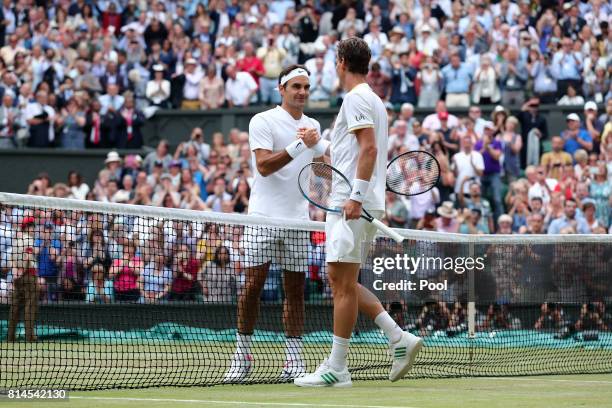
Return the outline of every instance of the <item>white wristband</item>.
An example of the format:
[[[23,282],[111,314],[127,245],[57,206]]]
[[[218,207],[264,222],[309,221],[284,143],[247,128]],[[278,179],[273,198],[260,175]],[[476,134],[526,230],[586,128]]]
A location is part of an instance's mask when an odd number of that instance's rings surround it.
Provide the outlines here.
[[[365,199],[369,186],[369,181],[359,179],[355,179],[353,183],[352,191],[350,195],[350,199],[361,203]]]
[[[315,153],[315,157],[317,157],[324,156],[331,143],[327,140],[325,140],[322,138],[320,138],[316,145],[312,148]]]
[[[306,145],[303,141],[302,139],[296,139],[296,140],[288,145],[285,149],[290,156],[294,159],[302,153],[307,150],[308,147]]]

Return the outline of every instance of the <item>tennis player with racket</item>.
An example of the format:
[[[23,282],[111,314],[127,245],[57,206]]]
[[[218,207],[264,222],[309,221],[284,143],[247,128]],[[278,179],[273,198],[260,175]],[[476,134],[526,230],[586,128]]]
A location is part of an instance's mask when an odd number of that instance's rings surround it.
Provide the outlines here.
[[[330,208],[341,208],[342,212],[328,211],[326,221],[326,258],[334,305],[334,333],[331,354],[313,373],[293,380],[296,385],[304,387],[320,387],[324,386],[345,387],[353,385],[347,366],[347,357],[350,337],[356,323],[358,310],[366,314],[382,329],[389,340],[390,354],[393,359],[389,380],[395,381],[403,377],[410,369],[423,343],[422,339],[402,330],[384,309],[376,296],[357,282],[362,258],[362,242],[371,242],[378,227],[362,217],[365,209],[373,218],[382,218],[385,208],[386,172],[388,133],[387,113],[384,104],[365,82],[371,55],[369,47],[361,38],[350,38],[340,42],[337,49],[336,69],[342,86],[347,92],[337,117],[331,139],[331,166],[337,170],[337,174],[331,171],[331,198],[328,204]],[[313,171],[313,175],[305,177],[309,181],[323,175]],[[320,196],[324,188],[314,187]],[[302,191],[313,188],[302,185]],[[304,179],[300,174],[299,183]]]

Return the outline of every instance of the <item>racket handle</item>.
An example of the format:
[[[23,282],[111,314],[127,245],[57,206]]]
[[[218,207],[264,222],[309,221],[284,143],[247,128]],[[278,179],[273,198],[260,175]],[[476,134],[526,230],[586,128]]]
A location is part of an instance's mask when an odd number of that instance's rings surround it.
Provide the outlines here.
[[[372,220],[372,224],[377,227],[377,228],[388,236],[395,240],[396,242],[400,243],[405,239],[401,235],[383,223],[379,220],[375,218]]]

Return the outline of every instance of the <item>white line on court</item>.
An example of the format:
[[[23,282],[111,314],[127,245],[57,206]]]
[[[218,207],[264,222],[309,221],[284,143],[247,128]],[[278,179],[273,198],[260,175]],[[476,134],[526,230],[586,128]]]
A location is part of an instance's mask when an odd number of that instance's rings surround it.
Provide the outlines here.
[[[502,377],[481,377],[475,379],[492,380],[497,380],[520,381],[533,381],[554,382],[577,383],[584,383],[605,384],[612,384],[612,381],[598,380],[584,380],[562,379],[549,379],[536,377],[526,378]]]
[[[318,407],[341,408],[414,408],[416,407],[402,406],[374,405],[362,405],[324,404],[295,403],[281,402],[257,402],[235,401],[213,400],[189,399],[176,399],[154,398],[119,397],[98,397],[76,396],[70,396],[69,399],[97,400],[122,401],[127,402],[131,401],[138,402],[162,402],[185,403],[204,403],[234,405],[249,405],[272,406],[306,407]]]

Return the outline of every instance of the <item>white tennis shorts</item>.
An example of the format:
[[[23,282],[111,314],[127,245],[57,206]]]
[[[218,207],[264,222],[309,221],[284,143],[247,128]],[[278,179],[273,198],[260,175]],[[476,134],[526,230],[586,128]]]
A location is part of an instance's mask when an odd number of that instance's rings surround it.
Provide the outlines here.
[[[369,246],[362,245],[365,243],[371,243],[376,235],[377,229],[373,224],[362,218],[346,221],[353,233],[354,243],[353,250],[347,255],[340,257],[336,254],[331,242],[331,233],[336,223],[342,221],[342,215],[335,213],[327,213],[325,226],[326,234],[326,262],[359,263],[364,263],[368,254],[363,252],[364,247],[369,249]],[[367,210],[375,219],[383,219],[384,211],[379,210]]]
[[[266,263],[272,261],[280,265],[282,270],[305,273],[308,269],[308,253],[310,249],[310,233],[307,231],[291,230],[268,227],[246,226],[243,235],[243,246],[245,253],[245,267],[255,267]]]

